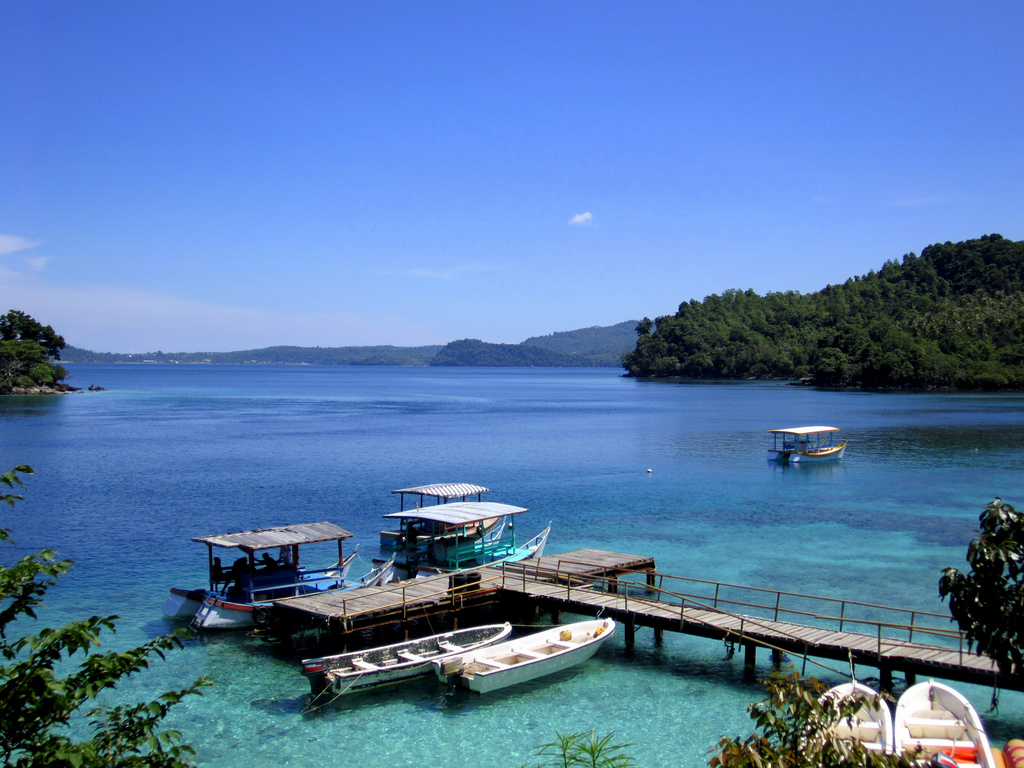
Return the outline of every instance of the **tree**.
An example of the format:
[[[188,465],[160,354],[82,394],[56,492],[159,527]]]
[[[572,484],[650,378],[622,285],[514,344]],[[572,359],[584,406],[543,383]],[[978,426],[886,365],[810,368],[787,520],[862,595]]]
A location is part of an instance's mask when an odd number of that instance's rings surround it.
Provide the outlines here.
[[[163,658],[166,651],[182,646],[181,634],[165,635],[126,652],[96,652],[102,630],[115,631],[116,616],[92,617],[57,628],[42,628],[38,634],[12,639],[7,632],[15,620],[37,619],[36,611],[48,589],[73,566],[71,560],[56,561],[54,552],[47,549],[20,559],[13,567],[0,567],[0,756],[6,766],[71,766],[75,768],[98,766],[179,768],[193,764],[194,750],[181,742],[178,731],[158,729],[170,708],[209,683],[202,677],[186,689],[167,692],[151,702],[113,706],[98,701],[100,694],[114,688],[121,679],[147,668],[153,658]],[[11,489],[23,485],[19,475],[33,474],[29,466],[18,466],[0,476],[0,482]],[[85,717],[94,735],[85,741],[73,740],[68,725]],[[3,493],[0,500],[13,506],[22,496]],[[11,542],[9,529],[0,529],[0,542]],[[89,710],[81,711],[88,702],[95,703]],[[57,670],[69,672],[62,678]]]
[[[43,326],[25,313],[15,310],[11,310],[0,317],[0,386],[9,389],[14,387],[57,386],[67,376],[67,372],[62,366],[54,364],[51,360],[59,360],[60,351],[66,347],[66,342],[49,326]]]
[[[765,684],[770,697],[749,706],[750,716],[760,731],[740,740],[724,737],[709,752],[715,754],[708,763],[712,768],[909,768],[913,763],[910,755],[885,754],[869,750],[859,742],[837,739],[834,735],[834,728],[844,720],[853,716],[861,706],[862,698],[852,697],[837,702],[833,699],[821,700],[826,687],[814,678],[804,680],[797,672],[783,673],[775,670]]]
[[[56,360],[60,360],[60,351],[67,346],[63,337],[57,334],[51,326],[43,326],[27,314],[16,310],[10,310],[0,317],[0,340],[9,341],[19,340],[26,341],[34,341],[43,347],[48,357]]]
[[[980,533],[969,544],[966,558],[972,570],[967,575],[952,567],[945,568],[939,583],[939,593],[942,598],[948,597],[951,614],[965,634],[971,647],[993,659],[1003,675],[1018,675],[1024,672],[1024,516],[997,497],[985,507],[980,516]]]

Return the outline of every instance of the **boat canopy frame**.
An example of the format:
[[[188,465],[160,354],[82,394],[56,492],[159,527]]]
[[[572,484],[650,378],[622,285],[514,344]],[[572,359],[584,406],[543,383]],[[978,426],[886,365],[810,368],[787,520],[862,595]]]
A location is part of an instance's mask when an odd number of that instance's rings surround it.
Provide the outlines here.
[[[482,486],[464,483],[440,483],[402,489],[393,490],[391,494],[400,494],[400,509],[404,511],[404,499],[406,494],[419,496],[419,506],[423,507],[424,499],[428,497],[435,499],[437,504],[447,504],[451,499],[460,498],[463,503],[471,496],[476,495],[477,501],[481,501],[482,494],[490,491],[490,489]]]
[[[804,452],[824,450],[834,447],[833,434],[839,431],[839,427],[823,426],[810,426],[779,429],[769,429],[769,433],[773,434],[774,442],[773,450],[783,452]],[[782,443],[781,448],[779,442],[780,436]]]

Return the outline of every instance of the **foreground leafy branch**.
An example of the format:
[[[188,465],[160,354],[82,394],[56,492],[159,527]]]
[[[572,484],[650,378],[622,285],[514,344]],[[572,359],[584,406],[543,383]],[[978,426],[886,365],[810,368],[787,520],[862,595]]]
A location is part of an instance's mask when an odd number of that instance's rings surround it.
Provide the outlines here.
[[[166,652],[181,646],[183,634],[160,636],[138,647],[122,652],[97,652],[102,631],[115,632],[117,616],[92,617],[56,628],[43,627],[37,634],[12,639],[7,635],[12,622],[20,618],[37,619],[36,611],[49,588],[73,566],[71,560],[58,561],[54,552],[46,550],[24,557],[11,567],[0,566],[0,697],[0,755],[5,766],[163,766],[174,768],[193,765],[194,750],[181,742],[180,732],[159,729],[170,708],[210,683],[203,677],[183,690],[166,692],[152,702],[111,706],[97,700],[101,693],[115,688],[122,679],[147,668],[153,659],[163,659]],[[20,466],[0,476],[0,482],[12,490],[23,484],[19,475],[33,474],[30,467]],[[93,737],[78,742],[71,736],[69,725],[84,717],[88,723]],[[12,505],[22,496],[3,493],[0,500]],[[0,529],[0,541],[10,541],[10,529]],[[79,662],[65,677],[59,674],[70,662]],[[80,711],[89,702],[96,704],[86,711]]]
[[[827,688],[814,678],[804,679],[797,673],[774,671],[770,679],[764,681],[769,697],[747,708],[759,731],[741,739],[724,737],[710,751],[709,767],[715,768],[909,768],[914,764],[909,755],[886,754],[866,749],[862,743],[835,738],[835,726],[855,715],[864,700],[854,696],[838,702],[831,698],[821,699]]]
[[[949,598],[950,611],[971,645],[994,660],[1003,675],[1016,675],[1024,673],[1024,515],[997,497],[986,506],[979,517],[980,531],[968,547],[967,560],[972,570],[967,575],[952,567],[945,568],[939,584],[940,597]]]

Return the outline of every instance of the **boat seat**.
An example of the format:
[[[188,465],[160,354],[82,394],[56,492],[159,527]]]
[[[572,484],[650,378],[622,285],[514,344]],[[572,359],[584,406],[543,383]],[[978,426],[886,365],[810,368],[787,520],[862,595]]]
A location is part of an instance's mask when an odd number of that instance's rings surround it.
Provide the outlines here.
[[[380,667],[372,663],[366,662],[360,659],[353,659],[351,663],[354,668],[363,671],[372,671],[380,669]]]
[[[963,721],[954,719],[940,718],[911,717],[904,720],[904,724],[911,738],[918,739],[956,739],[962,741],[967,740],[967,728]]]
[[[845,739],[854,739],[858,741],[865,742],[865,746],[869,746],[870,743],[879,741],[879,736],[881,732],[881,727],[879,723],[872,721],[855,721],[851,723],[841,723],[835,727],[835,734],[838,738]]]
[[[549,644],[556,647],[567,650],[572,649],[577,647],[576,645],[570,642],[563,641],[559,640],[549,640]]]
[[[460,652],[464,650],[463,646],[459,646],[446,641],[441,641],[437,644],[442,650],[450,652]]]
[[[506,669],[508,665],[504,664],[504,663],[485,658],[474,659],[474,661],[485,666],[490,667],[494,669]]]
[[[399,651],[397,655],[403,659],[409,661],[418,662],[422,661],[424,662],[428,660],[425,657],[408,651]]]

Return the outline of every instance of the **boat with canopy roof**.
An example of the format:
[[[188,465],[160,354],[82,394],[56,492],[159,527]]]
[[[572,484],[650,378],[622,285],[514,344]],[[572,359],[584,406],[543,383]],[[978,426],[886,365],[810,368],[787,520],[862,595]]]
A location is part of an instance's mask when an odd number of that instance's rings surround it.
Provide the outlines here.
[[[411,578],[420,572],[455,571],[505,562],[514,562],[541,556],[550,532],[550,525],[538,534],[524,542],[517,538],[515,518],[529,509],[502,503],[464,500],[418,507],[384,515],[385,519],[397,522],[397,530],[381,531],[382,546],[394,548],[396,567],[406,571]],[[423,486],[413,489],[403,489],[394,493],[416,493],[441,499],[446,491],[440,486]],[[449,484],[449,490],[458,487],[460,492],[454,492],[449,498],[466,497],[486,492],[486,488],[461,484]]]
[[[830,426],[809,426],[781,429],[771,429],[767,432],[774,434],[774,445],[768,452],[768,460],[783,463],[806,463],[836,461],[843,458],[848,441],[837,442],[832,438],[839,428]]]
[[[163,608],[164,614],[176,618],[192,618],[191,626],[196,629],[223,629],[262,626],[269,622],[272,600],[315,593],[352,589],[384,583],[394,578],[394,560],[380,563],[360,579],[349,582],[347,575],[359,547],[346,557],[343,550],[343,541],[352,537],[352,533],[328,521],[261,529],[228,534],[194,537],[192,541],[207,544],[208,551],[209,587],[196,589],[172,588]],[[322,568],[309,569],[300,564],[300,547],[309,545],[337,543],[337,562]],[[241,555],[227,568],[223,568],[220,556],[214,556],[214,549],[237,549]]]

